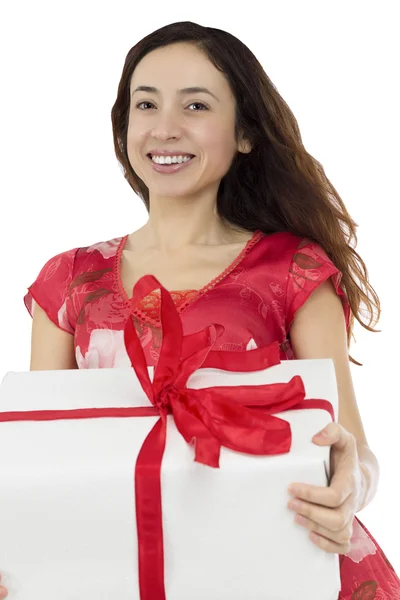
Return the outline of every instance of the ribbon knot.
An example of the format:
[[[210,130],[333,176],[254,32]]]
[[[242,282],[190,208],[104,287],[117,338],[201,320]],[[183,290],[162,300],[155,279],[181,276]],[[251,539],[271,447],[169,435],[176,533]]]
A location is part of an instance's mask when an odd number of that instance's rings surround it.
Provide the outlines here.
[[[160,411],[160,413],[168,414],[172,414],[172,399],[178,397],[176,396],[180,394],[173,384],[169,384],[162,388],[156,396],[155,399],[155,405]]]

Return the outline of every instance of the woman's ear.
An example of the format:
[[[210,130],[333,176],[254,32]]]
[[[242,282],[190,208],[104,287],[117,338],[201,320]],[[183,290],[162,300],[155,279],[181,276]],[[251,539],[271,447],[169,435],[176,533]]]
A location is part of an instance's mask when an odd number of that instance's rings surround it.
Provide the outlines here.
[[[239,143],[238,146],[238,151],[242,153],[250,153],[252,149],[251,142],[250,144],[249,140],[242,138]]]

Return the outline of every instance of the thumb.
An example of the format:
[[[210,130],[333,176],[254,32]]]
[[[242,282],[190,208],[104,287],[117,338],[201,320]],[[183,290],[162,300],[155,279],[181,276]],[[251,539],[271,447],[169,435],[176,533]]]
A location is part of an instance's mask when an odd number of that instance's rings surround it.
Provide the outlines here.
[[[330,445],[336,441],[337,435],[334,434],[337,433],[336,428],[337,423],[329,423],[325,428],[312,437],[312,442],[321,445]]]

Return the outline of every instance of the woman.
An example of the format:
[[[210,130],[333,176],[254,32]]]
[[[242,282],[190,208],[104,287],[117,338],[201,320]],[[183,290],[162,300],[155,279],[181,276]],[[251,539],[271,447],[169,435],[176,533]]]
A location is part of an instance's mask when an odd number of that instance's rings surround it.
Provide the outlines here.
[[[310,541],[326,551],[339,554],[342,586],[338,600],[369,598],[389,599],[400,598],[400,580],[375,540],[355,515],[372,501],[378,484],[379,465],[367,441],[356,402],[350,372],[348,348],[355,318],[370,332],[380,317],[379,299],[368,281],[365,265],[354,248],[356,226],[320,164],[304,149],[295,117],[249,49],[235,37],[223,31],[188,22],[171,24],[147,36],[128,52],[111,117],[116,154],[129,184],[145,203],[150,215],[145,226],[123,237],[60,253],[48,261],[23,300],[33,317],[31,370],[81,368],[130,367],[122,336],[134,285],[143,275],[151,273],[173,294],[186,335],[201,330],[212,320],[226,328],[215,349],[243,350],[279,341],[282,359],[333,358],[339,387],[339,422],[326,427],[328,437],[316,436],[313,442],[332,446],[332,479],[327,489],[299,484],[292,495],[301,502],[295,510],[296,521],[309,530]],[[158,292],[153,292],[135,310],[133,318],[149,365],[157,364],[161,338]],[[365,304],[368,322],[362,320],[360,305]]]

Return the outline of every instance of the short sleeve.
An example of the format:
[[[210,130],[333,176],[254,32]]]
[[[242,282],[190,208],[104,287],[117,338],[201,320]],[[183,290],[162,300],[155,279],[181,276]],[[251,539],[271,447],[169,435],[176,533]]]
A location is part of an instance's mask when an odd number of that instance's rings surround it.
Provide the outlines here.
[[[351,309],[346,295],[341,285],[342,274],[331,261],[322,247],[308,239],[302,239],[293,256],[290,263],[287,285],[286,304],[286,331],[288,332],[291,325],[294,319],[296,311],[304,304],[307,299],[316,288],[330,277],[337,294],[340,298],[343,306],[346,328],[348,329],[350,322]]]
[[[48,260],[41,270],[38,276],[32,285],[27,288],[28,292],[24,297],[24,303],[32,318],[33,316],[35,303],[39,305],[45,312],[51,321],[59,328],[71,334],[74,334],[74,328],[71,324],[69,312],[69,293],[74,269],[75,257],[78,247],[61,253]]]

